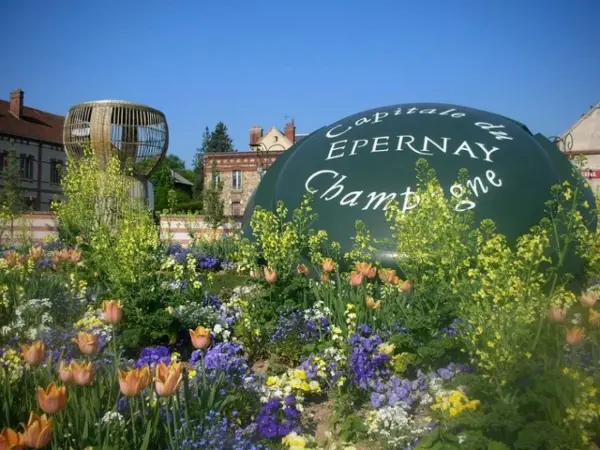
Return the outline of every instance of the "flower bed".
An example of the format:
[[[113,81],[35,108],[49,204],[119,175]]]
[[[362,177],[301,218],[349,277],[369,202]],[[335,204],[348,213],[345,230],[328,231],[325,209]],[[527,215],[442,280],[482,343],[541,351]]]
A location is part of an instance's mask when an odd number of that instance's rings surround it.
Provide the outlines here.
[[[512,246],[486,222],[476,227],[468,215],[455,214],[451,201],[435,194],[436,180],[427,170],[420,170],[420,207],[404,215],[392,207],[387,213],[402,258],[402,273],[380,267],[370,258],[374,247],[367,228],[358,222],[354,249],[344,256],[324,232],[309,228],[315,218],[308,199],[290,218],[283,204],[273,213],[258,209],[252,219],[255,241],[223,237],[221,243],[194,242],[187,248],[161,245],[148,228],[144,239],[134,238],[135,220],[116,235],[95,231],[64,242],[3,250],[0,259],[0,429],[0,448],[153,449],[301,449],[589,449],[600,434],[598,355],[600,316],[593,279],[598,276],[598,241],[577,212],[579,197],[577,186],[560,186],[548,206],[551,216]],[[560,270],[568,253],[574,251],[586,262],[584,289],[575,290],[572,277]],[[346,274],[338,269],[342,261],[351,268]],[[135,253],[136,262],[124,257]]]

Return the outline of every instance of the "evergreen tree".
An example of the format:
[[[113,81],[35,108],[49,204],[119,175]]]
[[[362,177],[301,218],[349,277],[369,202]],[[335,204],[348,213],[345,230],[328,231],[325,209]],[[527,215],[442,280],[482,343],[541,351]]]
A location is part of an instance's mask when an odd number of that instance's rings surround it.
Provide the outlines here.
[[[217,229],[223,222],[224,216],[224,203],[221,196],[222,192],[222,183],[218,174],[216,162],[213,162],[212,169],[212,178],[209,186],[204,190],[203,197],[203,206],[205,218],[206,220],[213,229]]]
[[[215,152],[219,153],[224,152],[235,152],[233,145],[232,139],[229,137],[226,125],[222,122],[218,122],[213,132],[211,133],[210,138],[208,145],[207,152]]]
[[[194,160],[194,165],[195,177],[193,189],[193,200],[201,200],[203,196],[204,182],[204,155],[208,149],[211,138],[211,133],[208,127],[205,127],[203,134],[201,146],[197,151]]]
[[[3,185],[0,191],[0,208],[3,218],[13,220],[27,210],[24,197],[24,191],[21,185],[21,177],[19,163],[16,151],[13,148],[9,153],[7,162],[4,167],[2,175],[3,181]]]

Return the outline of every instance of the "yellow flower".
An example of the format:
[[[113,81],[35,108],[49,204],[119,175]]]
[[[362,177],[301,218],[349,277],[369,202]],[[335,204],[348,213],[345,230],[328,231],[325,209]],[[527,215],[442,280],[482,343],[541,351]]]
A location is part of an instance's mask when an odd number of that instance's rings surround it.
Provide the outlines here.
[[[389,355],[393,354],[393,353],[395,349],[395,344],[383,343],[378,346],[378,350],[382,353]]]
[[[273,376],[269,376],[266,381],[266,385],[270,387],[273,386],[279,386],[279,384],[280,380],[276,377]]]
[[[306,446],[306,439],[299,435],[295,432],[291,432],[282,439],[282,444],[286,445],[288,448],[296,450],[297,449],[304,449]]]
[[[293,376],[301,380],[305,380],[306,378],[306,374],[304,370],[296,369],[294,372]]]

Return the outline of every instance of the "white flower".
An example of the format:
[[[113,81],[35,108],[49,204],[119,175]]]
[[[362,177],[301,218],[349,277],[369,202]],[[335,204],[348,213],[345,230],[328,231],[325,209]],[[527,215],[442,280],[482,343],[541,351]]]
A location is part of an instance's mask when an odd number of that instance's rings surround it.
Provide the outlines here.
[[[125,419],[123,417],[119,412],[113,411],[109,411],[107,412],[106,412],[101,420],[103,423],[107,423],[112,421],[121,422]]]
[[[216,334],[220,334],[222,332],[223,328],[220,324],[216,324],[213,329],[214,333]]]

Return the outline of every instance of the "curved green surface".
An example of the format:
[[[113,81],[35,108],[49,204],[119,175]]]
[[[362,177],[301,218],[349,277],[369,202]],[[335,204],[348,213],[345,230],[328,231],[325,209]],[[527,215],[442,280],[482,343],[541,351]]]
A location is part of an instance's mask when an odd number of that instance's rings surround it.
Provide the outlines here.
[[[377,239],[390,238],[390,231],[383,212],[388,200],[395,199],[402,207],[415,190],[415,163],[420,158],[426,158],[438,177],[445,192],[449,193],[461,168],[468,169],[471,186],[475,195],[473,211],[478,222],[487,217],[496,222],[499,231],[511,241],[525,233],[545,215],[545,203],[550,197],[551,187],[561,181],[573,179],[572,166],[564,154],[552,143],[540,135],[534,136],[525,125],[500,115],[456,105],[428,103],[394,105],[365,111],[345,118],[306,137],[280,157],[269,170],[258,187],[248,208],[244,227],[247,236],[250,213],[256,204],[272,210],[278,200],[284,201],[291,211],[299,205],[308,188],[315,193],[314,207],[319,216],[314,228],[327,230],[331,239],[339,241],[344,252],[351,248],[355,221],[361,218]],[[395,267],[394,253],[381,251],[376,256],[386,266]],[[586,194],[591,205],[595,204],[593,194],[590,189]]]

